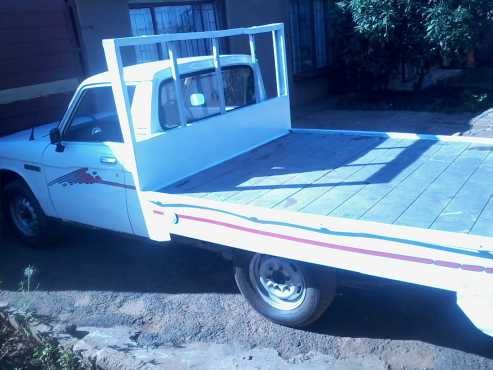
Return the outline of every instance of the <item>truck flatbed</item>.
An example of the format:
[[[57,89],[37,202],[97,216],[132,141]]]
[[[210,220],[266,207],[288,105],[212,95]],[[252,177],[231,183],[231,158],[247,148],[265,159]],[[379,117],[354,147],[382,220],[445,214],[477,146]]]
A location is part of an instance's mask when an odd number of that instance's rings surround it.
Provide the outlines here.
[[[493,176],[493,146],[464,141],[445,141],[428,138],[393,138],[380,135],[365,135],[360,133],[312,132],[294,130],[287,135],[192,176],[162,190],[162,192],[238,204],[330,216],[470,234],[493,237],[493,188],[490,183]]]

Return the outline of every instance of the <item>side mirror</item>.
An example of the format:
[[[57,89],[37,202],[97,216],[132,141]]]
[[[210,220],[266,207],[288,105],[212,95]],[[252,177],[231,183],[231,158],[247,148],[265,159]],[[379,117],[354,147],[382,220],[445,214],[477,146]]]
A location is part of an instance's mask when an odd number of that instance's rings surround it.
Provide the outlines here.
[[[59,129],[57,128],[52,128],[49,133],[50,141],[51,144],[56,145],[56,152],[62,152],[64,151],[64,147],[62,143],[61,142],[61,134]]]

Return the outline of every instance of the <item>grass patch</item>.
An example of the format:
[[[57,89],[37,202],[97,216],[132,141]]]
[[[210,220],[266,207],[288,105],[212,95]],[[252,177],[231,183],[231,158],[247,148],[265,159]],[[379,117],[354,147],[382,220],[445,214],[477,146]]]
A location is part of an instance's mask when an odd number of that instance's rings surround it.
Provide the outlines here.
[[[23,270],[23,279],[19,285],[19,292],[23,295],[22,312],[25,312],[19,318],[23,324],[19,325],[18,331],[6,320],[0,315],[0,370],[81,370],[85,369],[78,358],[73,352],[65,349],[54,342],[46,339],[36,339],[29,329],[28,324],[36,321],[31,308],[33,298],[31,292],[37,288],[34,282],[34,276],[36,272],[35,267],[29,266]]]
[[[29,333],[17,331],[7,322],[0,317],[0,370],[80,370],[84,369],[79,360],[73,353],[62,348],[54,343],[39,343]]]

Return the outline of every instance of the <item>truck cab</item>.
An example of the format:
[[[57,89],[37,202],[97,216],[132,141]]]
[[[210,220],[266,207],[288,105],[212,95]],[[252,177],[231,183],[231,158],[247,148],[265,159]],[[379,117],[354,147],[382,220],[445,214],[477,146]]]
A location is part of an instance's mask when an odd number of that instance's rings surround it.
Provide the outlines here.
[[[123,136],[115,104],[109,73],[105,72],[90,77],[82,82],[73,97],[61,122],[34,129],[34,143],[26,143],[29,131],[16,134],[24,145],[38,145],[39,140],[43,142],[39,150],[26,160],[33,165],[43,167],[43,176],[24,176],[28,184],[37,188],[46,186],[43,192],[49,195],[40,199],[40,205],[47,216],[68,221],[141,236],[148,236],[135,197],[135,187],[130,170],[131,164],[125,149]],[[137,139],[141,142],[161,136],[175,136],[174,131],[191,129],[206,119],[221,114],[221,107],[213,58],[209,56],[187,58],[179,58],[177,62],[181,80],[181,99],[184,103],[186,127],[181,124],[171,67],[169,60],[138,64],[124,68],[124,78],[131,105],[131,111]],[[226,113],[258,103],[266,99],[265,91],[259,66],[249,55],[221,55],[224,104]],[[47,141],[47,128],[51,129],[51,143]],[[11,147],[2,145],[5,152],[11,152]],[[172,158],[158,158],[162,163]],[[166,185],[165,181],[157,186]],[[202,145],[209,145],[204,141]]]

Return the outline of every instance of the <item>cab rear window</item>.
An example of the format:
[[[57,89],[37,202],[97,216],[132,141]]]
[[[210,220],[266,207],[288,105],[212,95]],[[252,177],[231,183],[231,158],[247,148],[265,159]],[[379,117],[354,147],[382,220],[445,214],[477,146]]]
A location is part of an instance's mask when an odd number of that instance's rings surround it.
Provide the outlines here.
[[[219,88],[214,69],[192,74],[181,76],[181,81],[185,114],[186,122],[191,123],[220,113],[220,105]],[[226,111],[232,110],[256,103],[254,75],[252,68],[246,65],[223,67],[222,72],[224,87],[225,105]],[[175,89],[174,81],[170,79],[162,82],[159,88],[159,118],[161,127],[166,130],[179,126],[180,121]]]

